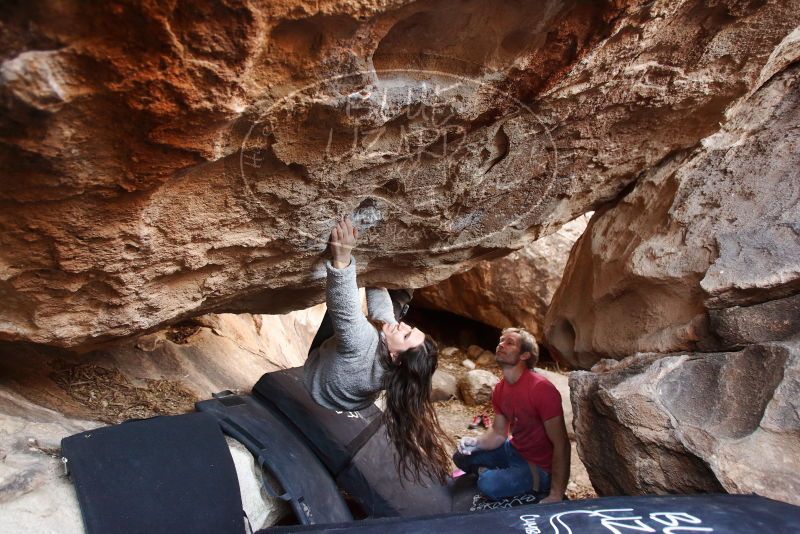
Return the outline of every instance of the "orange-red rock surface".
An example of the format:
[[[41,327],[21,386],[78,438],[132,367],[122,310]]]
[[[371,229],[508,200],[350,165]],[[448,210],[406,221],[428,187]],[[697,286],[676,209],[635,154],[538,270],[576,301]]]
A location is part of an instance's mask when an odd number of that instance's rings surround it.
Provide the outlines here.
[[[0,13],[0,338],[82,348],[208,312],[279,312],[321,301],[324,238],[336,218],[351,212],[363,231],[362,246],[356,251],[363,282],[421,287],[466,269],[480,259],[500,256],[613,198],[642,173],[718,130],[726,108],[758,86],[766,60],[798,22],[797,2],[610,1],[606,2],[437,0],[317,2],[66,2],[4,3]]]
[[[524,327],[536,337],[539,342],[543,341],[543,324],[545,315],[551,300],[559,284],[572,247],[585,229],[590,214],[585,214],[568,223],[557,231],[499,259],[481,262],[467,272],[455,275],[437,284],[420,289],[414,293],[414,305],[448,311],[498,328],[515,327]]]

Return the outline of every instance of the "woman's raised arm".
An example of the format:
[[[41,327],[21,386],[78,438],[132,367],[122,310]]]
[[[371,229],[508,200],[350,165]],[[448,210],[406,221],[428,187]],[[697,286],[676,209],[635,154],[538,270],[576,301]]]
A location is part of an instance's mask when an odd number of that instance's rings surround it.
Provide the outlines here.
[[[337,339],[337,351],[344,357],[356,353],[369,343],[369,337],[374,329],[362,312],[356,277],[355,261],[351,253],[356,244],[358,232],[348,217],[335,225],[331,233],[330,245],[332,257],[331,261],[326,265],[327,271],[326,302]]]

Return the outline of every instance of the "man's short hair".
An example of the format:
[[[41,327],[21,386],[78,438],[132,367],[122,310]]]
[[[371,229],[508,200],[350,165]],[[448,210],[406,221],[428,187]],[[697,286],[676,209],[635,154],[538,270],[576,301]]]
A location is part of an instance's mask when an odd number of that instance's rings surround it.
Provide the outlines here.
[[[523,328],[511,327],[502,330],[501,335],[504,335],[508,333],[517,333],[520,337],[520,353],[528,352],[532,355],[525,362],[527,369],[533,369],[538,362],[539,354],[538,345],[533,335]]]

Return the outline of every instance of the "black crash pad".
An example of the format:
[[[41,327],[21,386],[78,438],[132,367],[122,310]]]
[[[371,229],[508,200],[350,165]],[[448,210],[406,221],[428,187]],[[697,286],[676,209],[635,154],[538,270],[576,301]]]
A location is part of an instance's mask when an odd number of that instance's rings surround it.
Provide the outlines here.
[[[349,533],[364,534],[406,534],[412,532],[444,534],[488,533],[553,534],[699,534],[703,533],[752,534],[765,532],[784,533],[800,532],[800,507],[753,495],[696,495],[682,496],[615,497],[540,505],[530,505],[491,511],[451,514],[414,518],[387,518],[355,523],[286,528],[280,527],[262,530],[256,534],[275,534],[285,532]]]
[[[382,413],[375,404],[359,411],[336,411],[318,405],[309,394],[303,382],[303,369],[299,367],[264,374],[253,388],[253,396],[278,412],[304,436],[310,446],[335,477],[337,484],[351,496],[369,517],[414,516],[470,509],[476,487],[462,487],[457,484],[444,486],[430,478],[424,478],[422,483],[401,479],[396,470],[396,453],[381,422]]]
[[[212,399],[196,403],[196,409],[214,417],[225,433],[241,442],[256,458],[259,465],[277,481],[280,487],[273,488],[268,480],[264,480],[264,487],[268,492],[289,502],[302,525],[353,520],[352,516],[331,475],[308,447],[304,439],[281,417],[264,404],[247,395],[236,395],[228,392],[219,394]]]
[[[223,435],[215,419],[205,414],[190,414],[133,421],[80,433],[63,439],[61,443],[62,453],[75,486],[87,533],[170,533],[181,532],[242,534],[245,526],[239,487],[234,465]]]
[[[303,380],[303,367],[297,367],[264,374],[253,388],[253,395],[277,408],[307,439],[311,447],[332,473],[336,476],[349,465],[353,457],[377,430],[380,426],[381,412],[374,404],[360,411],[335,411],[321,406],[315,402],[306,389]]]

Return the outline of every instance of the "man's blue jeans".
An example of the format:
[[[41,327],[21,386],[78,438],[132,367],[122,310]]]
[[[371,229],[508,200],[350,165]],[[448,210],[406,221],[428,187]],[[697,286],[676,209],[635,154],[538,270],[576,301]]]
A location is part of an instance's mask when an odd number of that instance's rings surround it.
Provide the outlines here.
[[[488,469],[480,474],[478,480],[478,490],[492,501],[527,493],[534,493],[540,496],[546,496],[550,489],[550,474],[537,466],[539,478],[539,491],[533,492],[533,477],[529,463],[511,446],[510,441],[506,440],[503,445],[496,449],[487,451],[477,450],[470,455],[456,453],[453,458],[455,464],[466,473],[477,473],[480,466]]]

